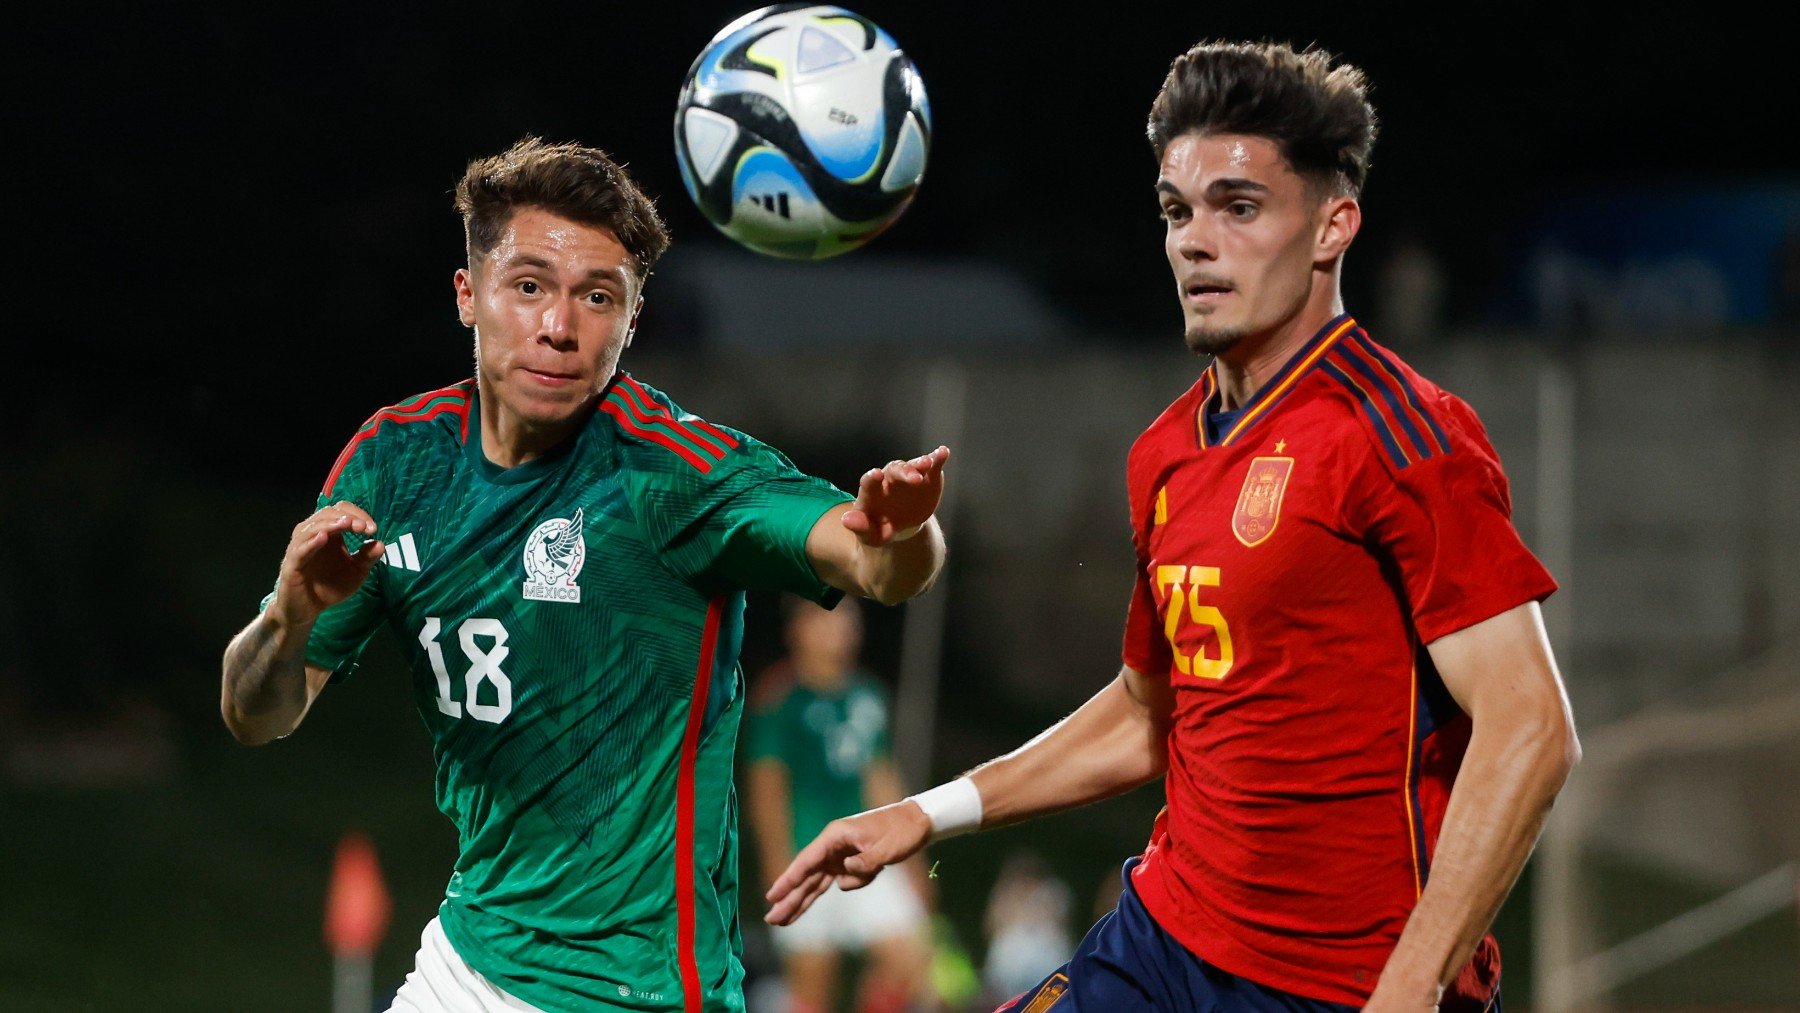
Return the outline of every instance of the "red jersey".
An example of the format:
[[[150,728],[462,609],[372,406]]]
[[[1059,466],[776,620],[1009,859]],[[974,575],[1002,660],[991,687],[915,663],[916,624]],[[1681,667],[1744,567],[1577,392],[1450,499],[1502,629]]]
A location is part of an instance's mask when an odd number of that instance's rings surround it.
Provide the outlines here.
[[[1423,650],[1433,640],[1553,592],[1555,584],[1511,525],[1508,486],[1475,412],[1377,346],[1348,315],[1335,318],[1212,437],[1204,422],[1218,387],[1212,367],[1137,440],[1129,457],[1128,480],[1138,571],[1125,634],[1123,661],[1138,672],[1169,677],[1176,693],[1163,812],[1134,876],[1135,889],[1158,924],[1203,959],[1258,983],[1313,998],[1360,1005],[1367,1000],[1428,877],[1432,850],[1471,729]],[[1485,1003],[1499,981],[1499,950],[1490,935],[1445,997],[1445,1010]]]

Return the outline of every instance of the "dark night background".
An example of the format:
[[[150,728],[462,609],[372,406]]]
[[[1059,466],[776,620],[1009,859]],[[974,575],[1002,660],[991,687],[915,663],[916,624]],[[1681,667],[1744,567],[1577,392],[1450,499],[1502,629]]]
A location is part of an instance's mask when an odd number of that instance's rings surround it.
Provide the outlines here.
[[[684,198],[669,142],[674,96],[691,59],[740,5],[543,4],[417,7],[282,5],[256,10],[176,3],[123,6],[85,16],[38,7],[9,14],[4,70],[15,111],[9,220],[30,251],[19,270],[33,281],[11,315],[33,432],[43,438],[75,418],[148,411],[197,432],[184,449],[202,466],[277,487],[310,482],[350,424],[399,396],[465,370],[466,336],[451,314],[448,279],[460,256],[460,229],[447,197],[465,162],[530,132],[602,145],[627,164],[659,202],[681,247],[722,241]],[[1550,195],[1596,181],[1751,179],[1794,168],[1788,135],[1799,92],[1761,49],[1772,33],[1714,6],[1700,24],[1642,10],[1628,16],[1443,8],[1423,19],[1396,9],[1329,4],[1081,6],[864,4],[913,56],[932,96],[936,130],[926,182],[912,210],[878,244],[879,251],[991,256],[1025,271],[1058,306],[1097,335],[1174,336],[1142,122],[1171,57],[1200,37],[1261,37],[1318,42],[1366,68],[1382,123],[1350,285],[1401,235],[1424,236],[1448,263],[1457,321],[1480,322],[1498,297],[1518,221]],[[642,342],[658,340],[658,291],[651,287]],[[249,414],[258,426],[207,424]]]
[[[429,805],[429,754],[397,676],[313,717],[293,743],[247,753],[230,744],[216,717],[217,655],[271,580],[283,541],[347,436],[377,407],[469,375],[470,336],[455,320],[449,281],[463,254],[449,192],[466,164],[529,133],[606,147],[658,201],[676,241],[665,265],[699,250],[749,260],[698,216],[677,179],[671,136],[675,97],[693,56],[745,4],[215,5],[178,3],[14,9],[0,28],[0,75],[5,91],[11,438],[0,458],[0,518],[15,538],[0,567],[0,628],[20,641],[0,658],[0,736],[42,746],[0,783],[0,814],[11,828],[0,873],[0,1009],[318,1009],[328,980],[316,938],[323,874],[344,813],[383,843],[396,898],[395,925],[376,971],[379,988],[398,981],[454,854],[451,830]],[[1171,58],[1200,38],[1268,38],[1317,43],[1366,69],[1381,122],[1361,234],[1345,269],[1350,310],[1376,285],[1375,267],[1403,242],[1429,246],[1444,269],[1446,327],[1477,334],[1514,326],[1523,234],[1569,193],[1793,182],[1800,172],[1791,136],[1800,114],[1783,34],[1746,4],[1598,14],[1585,9],[1321,4],[944,4],[865,0],[852,6],[890,31],[918,66],[931,99],[935,135],[923,188],[902,221],[855,258],[875,265],[899,257],[995,263],[1020,276],[1090,352],[1153,355],[1178,340],[1143,121]],[[948,754],[980,757],[1015,743],[1064,708],[1062,697],[1019,703],[977,683]],[[720,327],[653,281],[635,352],[705,358]],[[141,776],[59,779],[43,769],[149,729]],[[796,460],[845,485],[870,462],[872,426],[847,418],[848,446],[797,440]],[[941,901],[975,943],[982,888],[1001,858],[973,847]],[[1061,817],[1038,837],[1105,864],[1114,853]],[[1141,794],[1118,822],[1139,837],[1156,805]],[[898,623],[872,620],[871,654],[892,655]],[[773,630],[752,631],[746,665],[768,660]],[[1506,938],[1520,987],[1531,955]],[[1147,422],[1167,399],[1157,392],[1132,407]],[[990,648],[952,629],[952,652]],[[224,997],[280,991],[262,1006]],[[1089,922],[1084,881],[1073,922]],[[998,355],[1042,355],[1027,342]]]

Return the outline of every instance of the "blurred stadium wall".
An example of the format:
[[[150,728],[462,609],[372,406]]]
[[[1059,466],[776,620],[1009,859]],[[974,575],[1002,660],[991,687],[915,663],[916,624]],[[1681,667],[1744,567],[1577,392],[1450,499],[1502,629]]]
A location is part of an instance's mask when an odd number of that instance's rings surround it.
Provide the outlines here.
[[[1417,367],[1477,407],[1508,467],[1520,529],[1565,585],[1547,612],[1589,755],[1553,821],[1552,838],[1502,916],[1510,1005],[1552,1008],[1793,1008],[1800,996],[1791,866],[1800,843],[1796,745],[1800,740],[1800,363],[1791,334],[1715,331],[1701,338],[1585,339],[1554,347],[1523,333],[1481,332],[1401,349]],[[391,648],[378,645],[363,676],[330,694],[294,741],[254,752],[230,746],[216,718],[216,655],[267,587],[286,529],[309,509],[311,489],[248,489],[181,466],[152,432],[74,430],[0,463],[7,489],[57,489],[54,510],[13,495],[0,505],[15,540],[0,581],[0,636],[22,647],[0,659],[0,802],[12,825],[0,862],[29,873],[0,906],[0,1000],[6,1009],[213,1009],[282,982],[284,999],[261,1008],[319,1009],[329,978],[317,932],[332,844],[347,825],[368,826],[394,879],[396,930],[378,962],[377,981],[397,982],[450,866],[451,831],[430,807],[429,752]],[[778,352],[633,350],[628,366],[698,411],[771,440],[805,466],[848,486],[868,464],[934,444],[939,421],[922,417],[929,377],[951,371],[965,388],[950,474],[956,486],[938,702],[927,767],[940,778],[1013,746],[1081,701],[1113,674],[1131,567],[1122,468],[1131,439],[1197,372],[1185,352],[1090,349],[1066,333],[1059,340],[968,349],[953,357],[886,344]],[[1158,799],[1151,788],[1126,800],[946,846],[943,906],[978,951],[980,906],[1007,849],[1032,846],[1083,891],[1141,846]],[[892,679],[905,633],[896,617],[871,627],[874,668]],[[772,655],[774,611],[755,601],[747,668]],[[1641,937],[1699,909],[1702,915],[1649,940]]]

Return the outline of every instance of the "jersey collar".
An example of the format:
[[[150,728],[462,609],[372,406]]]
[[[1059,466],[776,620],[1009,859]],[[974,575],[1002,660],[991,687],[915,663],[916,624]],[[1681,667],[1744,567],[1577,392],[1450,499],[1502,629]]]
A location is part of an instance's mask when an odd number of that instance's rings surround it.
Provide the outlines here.
[[[1246,403],[1234,425],[1215,443],[1208,441],[1204,417],[1211,410],[1218,391],[1215,363],[1210,362],[1202,378],[1202,395],[1194,423],[1199,445],[1202,449],[1212,446],[1229,446],[1237,441],[1271,411],[1275,404],[1287,395],[1307,372],[1322,359],[1339,340],[1357,325],[1348,313],[1333,318],[1290,358],[1272,378]]]
[[[545,454],[511,468],[503,468],[487,458],[482,446],[480,413],[483,408],[477,384],[469,399],[468,430],[463,446],[465,459],[479,477],[490,484],[511,485],[534,481],[554,472],[560,468],[590,426],[584,426]]]

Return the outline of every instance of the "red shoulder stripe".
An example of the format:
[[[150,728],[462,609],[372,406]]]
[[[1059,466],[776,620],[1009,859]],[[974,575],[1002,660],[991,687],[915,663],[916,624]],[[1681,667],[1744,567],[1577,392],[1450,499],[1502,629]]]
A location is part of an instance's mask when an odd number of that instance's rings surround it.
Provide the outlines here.
[[[659,426],[667,430],[670,437],[691,446],[696,452],[715,461],[723,459],[726,451],[689,429],[672,421],[668,418],[650,414],[631,397],[629,393],[620,390],[617,397],[608,397],[607,403],[621,405],[643,427]]]
[[[711,461],[700,455],[683,442],[668,433],[647,428],[634,421],[618,399],[608,398],[601,403],[600,409],[609,415],[627,432],[658,444],[675,453],[702,473],[709,472],[712,465]]]
[[[685,423],[659,401],[651,396],[642,383],[621,372],[618,380],[635,393],[638,398],[625,398],[637,417],[647,425],[653,421],[682,432],[709,452],[715,452],[715,458],[724,457],[726,449],[738,446],[738,442],[721,432],[717,428],[694,418],[692,423]],[[724,441],[724,446],[719,446],[694,430],[693,423],[699,423],[707,427],[707,431]]]
[[[698,427],[721,441],[729,448],[735,448],[739,446],[739,442],[728,433],[722,429],[698,418],[687,421],[689,426]]]
[[[368,419],[342,450],[329,473],[321,492],[321,496],[330,496],[337,481],[361,442],[375,435],[382,422],[389,421],[402,424],[424,421],[446,413],[454,413],[461,417],[463,432],[466,438],[468,401],[466,391],[456,386],[410,399],[400,405],[382,409]],[[447,399],[422,411],[415,409],[409,411],[403,406],[426,404],[420,398]]]

